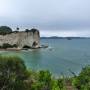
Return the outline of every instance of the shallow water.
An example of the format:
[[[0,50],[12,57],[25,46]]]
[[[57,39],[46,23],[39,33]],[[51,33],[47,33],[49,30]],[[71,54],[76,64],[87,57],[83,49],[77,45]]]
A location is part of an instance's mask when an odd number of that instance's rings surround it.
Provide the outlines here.
[[[49,46],[49,48],[45,49],[41,49],[26,51],[13,52],[9,51],[11,52],[5,51],[7,52],[1,52],[1,54],[6,55],[17,55],[21,57],[24,61],[27,67],[28,68],[32,69],[36,71],[39,70],[50,70],[50,72],[54,73],[52,74],[58,76],[64,74],[62,75],[68,76],[72,75],[72,71],[76,73],[77,74],[81,71],[82,67],[84,67],[86,65],[90,64],[90,39],[75,39],[71,40],[55,39],[41,39],[41,43],[44,44],[48,44]]]

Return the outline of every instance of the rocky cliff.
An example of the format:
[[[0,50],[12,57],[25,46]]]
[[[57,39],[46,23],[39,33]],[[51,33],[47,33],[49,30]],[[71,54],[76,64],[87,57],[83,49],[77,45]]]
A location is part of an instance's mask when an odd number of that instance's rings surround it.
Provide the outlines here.
[[[38,30],[32,30],[34,29],[31,30],[27,32],[23,31],[19,32],[14,32],[10,34],[4,35],[0,35],[0,46],[1,46],[5,43],[7,43],[13,45],[15,44],[20,48],[24,47],[25,45],[28,46],[33,47],[31,48],[36,48],[40,47],[40,35]]]

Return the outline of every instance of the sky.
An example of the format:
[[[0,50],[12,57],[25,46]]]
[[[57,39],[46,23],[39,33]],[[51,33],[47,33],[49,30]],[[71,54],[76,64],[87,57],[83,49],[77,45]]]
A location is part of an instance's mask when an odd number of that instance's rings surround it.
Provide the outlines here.
[[[11,27],[15,30],[16,27],[20,27],[20,30],[23,30],[27,28],[31,29],[32,28],[36,28],[40,30],[41,36],[79,36],[84,37],[82,36],[89,37],[90,37],[90,0],[0,0],[0,26],[4,26],[6,25]]]

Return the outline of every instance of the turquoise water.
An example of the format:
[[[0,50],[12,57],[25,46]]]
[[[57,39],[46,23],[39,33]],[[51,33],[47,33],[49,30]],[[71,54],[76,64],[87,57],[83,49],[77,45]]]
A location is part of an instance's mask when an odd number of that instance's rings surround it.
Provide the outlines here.
[[[78,39],[74,40],[76,39],[71,40],[55,39],[41,39],[41,43],[44,44],[48,44],[49,46],[49,48],[45,49],[40,49],[27,51],[13,52],[1,52],[1,54],[8,55],[17,55],[21,57],[24,61],[28,69],[29,68],[35,70],[35,71],[40,70],[48,70],[54,74],[52,75],[54,75],[58,76],[62,74],[66,76],[72,75],[71,71],[75,72],[77,74],[81,71],[82,67],[84,67],[86,65],[90,64],[90,39]]]

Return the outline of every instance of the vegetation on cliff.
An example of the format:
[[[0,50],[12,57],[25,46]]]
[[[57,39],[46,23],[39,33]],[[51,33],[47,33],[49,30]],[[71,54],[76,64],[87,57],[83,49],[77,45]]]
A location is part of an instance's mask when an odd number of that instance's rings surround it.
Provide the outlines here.
[[[17,27],[15,31],[11,31],[13,30],[8,26],[0,26],[0,35],[4,35],[9,34],[13,32],[17,33],[21,31],[18,30],[21,28]],[[27,29],[25,29],[25,32],[29,33],[27,32],[33,32],[34,34],[37,30],[39,32],[37,29],[33,28],[31,30]]]
[[[6,26],[1,26],[0,29],[0,35],[4,35],[12,33],[12,29],[10,27]]]
[[[82,69],[81,73],[77,76],[69,78],[64,78],[64,77],[56,79],[53,76],[52,78],[52,74],[48,71],[42,71],[36,72],[28,70],[27,69],[24,63],[21,59],[21,58],[14,56],[0,56],[0,90],[74,90],[76,88],[78,90],[90,90],[90,66],[86,66],[86,67]]]
[[[4,49],[11,48],[15,48],[19,47],[15,44],[12,45],[7,43],[3,43],[2,47],[1,45],[0,48],[0,49]]]

